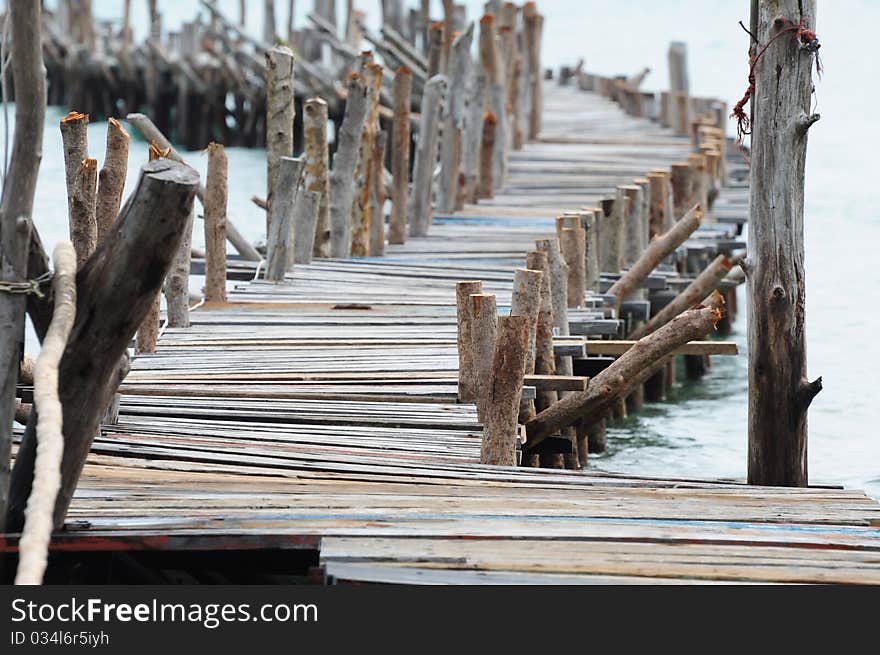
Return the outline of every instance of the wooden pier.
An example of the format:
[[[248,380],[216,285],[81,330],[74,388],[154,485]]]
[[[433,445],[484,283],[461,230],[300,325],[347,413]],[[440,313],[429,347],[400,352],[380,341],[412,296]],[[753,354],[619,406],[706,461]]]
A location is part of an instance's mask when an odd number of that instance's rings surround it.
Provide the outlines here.
[[[235,581],[236,571],[215,568],[210,557],[220,551],[250,552],[263,562],[262,580],[284,579],[285,562],[304,561],[311,581],[432,584],[495,583],[577,583],[788,582],[880,583],[880,505],[859,491],[830,487],[796,489],[749,486],[740,480],[657,479],[597,472],[495,467],[479,464],[481,428],[474,405],[457,403],[456,281],[482,279],[484,292],[496,294],[500,312],[510,305],[513,273],[536,243],[554,232],[556,215],[597,204],[618,186],[684,159],[692,152],[691,141],[646,119],[630,117],[602,94],[546,84],[541,139],[510,155],[507,182],[495,196],[452,216],[436,215],[430,235],[387,247],[384,258],[321,260],[297,267],[281,284],[253,281],[236,283],[225,305],[206,305],[191,313],[191,328],[166,328],[155,353],[137,357],[122,387],[119,424],[105,425],[93,445],[63,530],[51,542],[56,554],[70,551],[190,553],[185,581]],[[715,204],[713,215],[677,252],[684,261],[742,249],[739,233],[748,213],[743,162],[732,146],[728,151],[729,180]],[[619,355],[627,349],[625,318],[593,293],[584,308],[569,312],[571,335],[554,338],[554,349],[588,364],[591,357]],[[650,291],[681,290],[693,277],[669,269],[656,272],[645,282]],[[733,355],[734,344],[711,341],[688,344],[680,354]],[[170,564],[151,569],[154,582],[182,580]],[[528,399],[548,381],[533,375],[522,393]],[[241,262],[239,277],[253,276],[255,265]],[[705,431],[725,429],[706,416]],[[7,551],[17,548],[14,535],[3,542]]]

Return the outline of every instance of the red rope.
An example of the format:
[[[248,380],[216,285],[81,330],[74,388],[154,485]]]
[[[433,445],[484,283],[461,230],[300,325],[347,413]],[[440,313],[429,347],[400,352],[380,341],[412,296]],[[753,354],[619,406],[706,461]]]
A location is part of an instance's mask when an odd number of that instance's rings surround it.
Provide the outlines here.
[[[818,52],[820,46],[816,33],[805,28],[803,17],[797,25],[787,18],[781,16],[776,22],[782,22],[785,26],[772,38],[766,43],[756,55],[750,57],[750,67],[748,79],[749,85],[740,101],[735,104],[731,116],[737,123],[737,143],[742,146],[744,136],[751,134],[751,124],[749,116],[745,113],[745,108],[755,91],[755,69],[758,62],[772,44],[784,34],[793,33],[800,47],[808,49],[816,55],[816,66],[817,74],[821,77],[823,70]]]

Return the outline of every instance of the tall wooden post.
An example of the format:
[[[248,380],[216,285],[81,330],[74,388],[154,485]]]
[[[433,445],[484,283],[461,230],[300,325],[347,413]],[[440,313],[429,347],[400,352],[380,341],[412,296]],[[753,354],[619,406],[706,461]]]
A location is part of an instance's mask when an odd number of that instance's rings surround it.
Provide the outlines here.
[[[811,401],[821,389],[821,378],[811,383],[806,379],[804,253],[803,231],[804,175],[808,129],[820,116],[810,114],[814,53],[802,46],[800,37],[792,30],[769,45],[755,66],[755,91],[752,95],[751,180],[747,270],[749,367],[749,451],[748,480],[751,485],[807,486],[807,439],[806,416]],[[814,30],[816,0],[760,0],[753,2],[752,31],[761,45],[769,43],[780,31],[803,20],[803,28]],[[784,15],[790,24],[776,19]]]
[[[389,228],[389,242],[393,244],[401,244],[406,241],[407,201],[409,185],[410,143],[411,134],[410,121],[410,113],[412,82],[412,74],[409,68],[401,67],[396,70],[393,85],[393,97],[392,156],[392,204]]]

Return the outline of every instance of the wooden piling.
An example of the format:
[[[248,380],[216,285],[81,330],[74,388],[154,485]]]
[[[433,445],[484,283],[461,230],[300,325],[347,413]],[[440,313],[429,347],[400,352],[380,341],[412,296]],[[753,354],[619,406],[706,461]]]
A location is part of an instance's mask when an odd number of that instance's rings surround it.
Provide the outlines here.
[[[471,77],[471,84],[467,108],[465,139],[463,145],[462,166],[465,177],[465,195],[467,202],[476,203],[479,195],[479,174],[482,142],[484,109],[486,100],[486,76],[482,69],[478,69]]]
[[[543,274],[541,270],[523,269],[516,269],[512,294],[510,316],[525,316],[529,317],[527,350],[525,364],[525,374],[535,374],[537,320],[541,304],[541,287]]]
[[[458,337],[459,376],[458,387],[458,401],[464,403],[474,403],[477,397],[476,388],[476,370],[474,364],[472,343],[473,304],[471,300],[471,295],[482,293],[482,281],[464,281],[456,283],[456,298]]]
[[[749,453],[748,480],[751,485],[806,486],[808,482],[807,461],[807,409],[822,387],[821,377],[811,382],[807,380],[805,322],[804,225],[804,171],[809,128],[819,120],[819,115],[805,113],[811,102],[814,52],[805,48],[794,33],[777,38],[786,24],[779,19],[780,14],[800,23],[801,29],[815,30],[816,0],[780,0],[774,3],[761,0],[752,4],[752,31],[761,44],[769,44],[754,67],[756,90],[753,94],[750,181],[750,215],[748,234],[748,258],[743,267],[748,284],[749,400]]]
[[[673,207],[673,222],[679,220],[692,206],[698,202],[696,191],[695,176],[693,167],[688,163],[673,163],[670,168],[670,180],[672,189]]]
[[[673,209],[670,201],[671,195],[669,172],[664,171],[656,171],[648,174],[647,178],[649,182],[649,239],[668,230],[671,226],[673,219]]]
[[[407,203],[409,187],[410,141],[410,111],[412,84],[412,73],[409,68],[402,66],[396,70],[393,85],[392,156],[392,183],[391,214],[388,235],[390,244],[405,244],[407,216]]]
[[[560,237],[561,250],[567,266],[567,302],[569,308],[578,308],[584,306],[584,297],[586,286],[585,263],[586,233],[579,225],[574,227],[562,229]]]
[[[372,162],[370,205],[371,224],[370,243],[370,256],[384,256],[386,236],[384,207],[386,198],[386,189],[384,177],[385,170],[384,165],[387,141],[387,132],[381,131],[375,135],[374,142]]]
[[[471,24],[463,33],[456,37],[452,45],[451,58],[449,69],[450,81],[449,91],[443,119],[443,138],[441,142],[441,173],[438,186],[437,203],[440,210],[446,213],[455,212],[458,195],[458,183],[461,170],[461,157],[466,105],[467,83],[470,74],[471,62],[470,52],[473,38],[473,28]]]
[[[304,188],[297,195],[293,213],[294,259],[294,264],[311,264],[313,256],[314,235],[316,230],[322,194],[318,192],[308,190]]]
[[[490,199],[494,197],[494,158],[496,137],[497,117],[493,112],[486,112],[483,117],[482,124],[482,134],[480,142],[479,174],[478,179],[478,190],[477,194],[479,198]]]
[[[294,230],[294,209],[303,170],[303,160],[290,157],[281,157],[277,166],[276,190],[270,208],[275,217],[268,236],[267,244],[265,277],[266,281],[281,282],[295,257],[294,252],[295,237]]]
[[[478,293],[470,295],[471,307],[471,354],[470,358],[473,364],[474,376],[474,401],[477,407],[479,420],[484,421],[486,414],[486,408],[492,383],[492,367],[494,355],[498,321],[496,301],[495,295]]]
[[[166,298],[166,316],[167,326],[173,328],[190,328],[189,311],[189,286],[192,246],[192,234],[194,222],[194,212],[191,211],[181,237],[180,243],[167,276],[163,290]]]
[[[304,187],[307,191],[319,193],[318,213],[312,252],[314,257],[325,258],[330,256],[330,183],[328,138],[327,134],[328,112],[327,102],[320,98],[310,98],[303,104],[304,139],[305,143],[304,150],[306,162]]]
[[[66,184],[68,195],[68,202],[69,218],[72,219],[72,208],[75,182],[78,176],[82,162],[89,157],[87,135],[87,129],[89,121],[88,114],[72,111],[60,120],[60,127],[62,138],[66,177]]]
[[[212,142],[207,148],[208,162],[204,210],[205,250],[205,302],[217,302],[221,303],[226,301],[226,220],[228,185],[228,164],[224,146]]]
[[[76,251],[78,267],[82,265],[91,255],[97,243],[96,204],[97,160],[88,158],[81,161],[73,181],[73,191],[70,204],[70,238]]]
[[[540,55],[543,18],[537,11],[535,2],[527,2],[523,8],[524,37],[529,64],[529,81],[530,109],[528,119],[528,138],[530,142],[537,139],[541,128],[542,94],[542,76]]]
[[[267,192],[266,197],[269,207],[266,217],[266,231],[267,235],[271,232],[273,197],[278,185],[280,161],[282,157],[291,157],[294,151],[293,126],[295,115],[294,90],[294,53],[286,46],[279,45],[272,47],[266,54],[267,90],[266,122]]]
[[[375,136],[379,128],[378,117],[380,95],[383,73],[381,65],[374,63],[371,52],[362,53],[362,73],[367,83],[367,101],[368,105],[367,116],[363,126],[354,180],[356,188],[355,200],[352,209],[352,232],[351,255],[355,257],[364,257],[370,255],[370,237],[372,228],[371,197],[373,190],[373,163]]]
[[[127,132],[117,120],[111,117],[108,122],[106,146],[104,164],[98,176],[98,187],[96,203],[96,217],[97,239],[99,243],[112,228],[119,214],[128,166],[128,159],[130,138]]]
[[[602,199],[601,204],[602,211],[600,216],[599,237],[600,242],[599,249],[599,264],[601,272],[616,273],[620,271],[622,240],[622,234],[621,230],[624,205],[622,196],[614,199]]]
[[[413,177],[410,205],[410,236],[419,237],[427,235],[432,221],[433,213],[432,195],[433,189],[433,175],[437,160],[439,121],[447,88],[447,79],[440,74],[430,78],[426,85],[423,93],[421,119]]]
[[[503,183],[506,172],[506,149],[507,145],[506,126],[506,104],[507,94],[503,81],[497,41],[497,32],[495,26],[495,18],[493,14],[485,14],[480,20],[479,51],[481,64],[486,77],[488,90],[489,108],[495,119],[492,159],[492,175],[493,189],[499,188]],[[482,166],[481,168],[481,187],[485,189],[485,184],[482,180]]]
[[[498,318],[497,336],[491,374],[491,386],[487,395],[480,463],[503,466],[516,466],[516,443],[518,416],[525,372],[531,319],[527,316],[507,316]]]
[[[351,223],[352,207],[356,191],[353,182],[364,122],[367,116],[368,104],[366,81],[361,75],[354,73],[349,76],[347,83],[347,94],[344,118],[339,130],[337,147],[330,178],[331,200],[331,256],[335,258],[349,258],[351,250]]]

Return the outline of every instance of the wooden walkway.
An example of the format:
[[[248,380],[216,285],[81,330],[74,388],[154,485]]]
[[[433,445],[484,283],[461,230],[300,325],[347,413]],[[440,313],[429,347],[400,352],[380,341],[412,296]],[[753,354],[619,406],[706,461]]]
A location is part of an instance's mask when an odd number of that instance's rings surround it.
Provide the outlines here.
[[[55,537],[54,549],[111,549],[317,548],[328,580],[405,583],[674,583],[691,581],[880,583],[880,506],[861,492],[834,488],[780,489],[749,487],[735,480],[650,479],[598,473],[499,468],[479,465],[480,429],[473,406],[456,405],[455,281],[482,278],[486,292],[497,294],[501,312],[509,302],[513,272],[537,239],[552,234],[557,213],[594,204],[617,185],[686,157],[691,145],[647,121],[628,118],[602,97],[547,85],[543,140],[512,156],[506,192],[451,218],[438,217],[429,237],[389,248],[385,259],[319,262],[298,268],[284,284],[237,284],[228,306],[194,311],[192,329],[164,331],[156,355],[138,357],[124,386],[119,425],[105,427],[95,444],[69,514],[68,530]],[[716,222],[703,226],[685,246],[695,252],[734,242],[747,213],[741,168],[717,205]],[[591,307],[571,314],[579,336],[557,339],[559,352],[583,353],[586,338],[620,339],[621,324],[596,296]],[[675,288],[687,282],[671,274],[661,282]],[[705,430],[718,429],[707,416]]]

